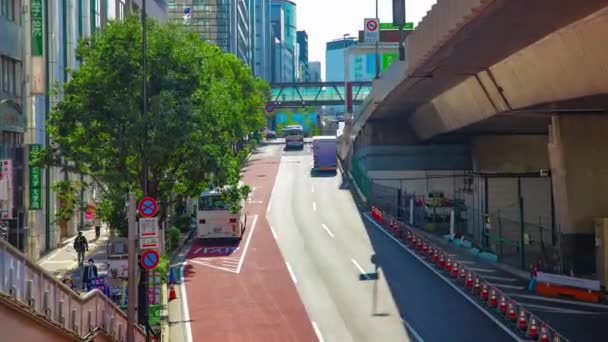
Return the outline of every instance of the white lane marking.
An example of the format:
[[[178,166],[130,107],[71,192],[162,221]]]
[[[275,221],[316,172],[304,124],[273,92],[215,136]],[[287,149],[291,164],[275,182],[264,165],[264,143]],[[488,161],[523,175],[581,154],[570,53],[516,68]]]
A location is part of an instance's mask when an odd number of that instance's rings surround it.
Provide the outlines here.
[[[418,255],[410,250],[400,241],[386,231],[366,213],[363,213],[364,217],[369,221],[381,232],[393,240],[407,252],[422,263],[425,266],[434,273],[457,292],[478,309],[486,316],[513,338],[515,341],[524,341],[517,336],[510,328],[501,322],[473,299],[455,284],[443,275],[432,266],[427,263]]]
[[[196,255],[202,250],[202,247],[200,247],[196,249],[193,254]]]
[[[533,295],[522,294],[512,293],[505,293],[511,297],[517,297],[530,299],[566,304],[584,306],[595,308],[604,309],[608,309],[608,305],[593,303],[581,302],[568,300],[564,299],[544,297]]]
[[[316,202],[314,202],[312,203],[313,211],[315,211],[317,210]]]
[[[246,256],[247,251],[252,237],[255,230],[256,225],[258,217],[258,215],[255,215],[251,228],[251,230],[248,237],[240,260],[237,268],[236,273],[240,273],[241,268]]]
[[[369,279],[369,277],[365,271],[357,262],[357,261],[351,258],[351,261],[363,276],[367,279]]]
[[[518,279],[512,278],[503,277],[497,276],[490,276],[484,275],[483,277],[484,279],[493,280],[510,282],[514,282],[518,281]]]
[[[562,308],[555,307],[529,303],[520,301],[519,304],[521,304],[525,307],[529,307],[538,309],[544,311],[556,313],[571,314],[598,314],[593,312],[576,310],[572,309]]]
[[[271,232],[275,240],[279,239],[277,237],[277,235],[273,227],[271,225],[270,230],[271,228]]]
[[[189,309],[185,283],[183,279],[180,285],[181,291],[181,296],[182,300],[181,300],[185,331],[185,342],[192,342],[193,340],[191,327]],[[187,261],[183,263],[182,267],[185,268],[188,262]]]
[[[311,192],[314,193],[315,192],[314,185],[312,185],[311,188]]]
[[[499,288],[506,288],[508,289],[523,290],[527,288],[524,286],[509,285],[503,284],[492,284],[496,287]]]
[[[324,224],[322,224],[322,226],[331,237],[333,238],[335,237],[334,235],[328,227]]]
[[[289,273],[294,283],[297,284],[297,280],[293,271],[289,263],[287,262],[285,262],[286,265]]]
[[[473,265],[477,263],[474,261],[460,261],[461,264],[469,265]]]
[[[479,268],[469,267],[468,269],[472,271],[483,273],[495,273],[496,271],[497,270],[483,268]]]
[[[326,340],[324,340],[319,328],[316,322],[314,321],[312,321],[312,325],[316,335],[319,341],[319,342],[323,342]]]
[[[402,322],[406,327],[406,328],[414,337],[417,342],[424,342],[424,340],[422,338],[413,328],[406,320],[402,318]]]
[[[268,212],[266,213],[270,212],[272,203],[273,202],[269,201],[266,212]]]

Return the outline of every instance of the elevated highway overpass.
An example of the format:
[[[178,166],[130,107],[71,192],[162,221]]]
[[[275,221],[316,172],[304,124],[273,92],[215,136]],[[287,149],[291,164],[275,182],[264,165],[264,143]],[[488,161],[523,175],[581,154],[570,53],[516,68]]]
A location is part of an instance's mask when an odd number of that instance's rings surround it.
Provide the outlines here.
[[[394,63],[381,79],[374,81],[371,93],[354,116],[351,135],[355,160],[359,151],[365,151],[369,166],[378,165],[369,156],[381,144],[384,156],[388,147],[398,150],[416,144],[458,144],[468,147],[472,173],[521,175],[545,171],[549,181],[541,200],[547,203],[547,215],[552,217],[555,235],[554,241],[563,255],[562,266],[577,273],[590,273],[590,251],[594,250],[593,233],[593,218],[608,216],[608,206],[603,198],[608,191],[608,165],[601,151],[608,133],[608,66],[608,37],[608,0],[573,1],[569,0],[439,0],[415,30],[406,39],[406,60]],[[404,171],[411,169],[411,164],[394,162],[390,171]]]

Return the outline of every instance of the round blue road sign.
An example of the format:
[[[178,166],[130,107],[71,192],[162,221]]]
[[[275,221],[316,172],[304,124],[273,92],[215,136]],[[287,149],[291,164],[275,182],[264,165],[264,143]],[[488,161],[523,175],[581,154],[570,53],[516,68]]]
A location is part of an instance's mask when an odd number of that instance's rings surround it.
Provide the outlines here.
[[[266,111],[268,112],[272,112],[274,110],[274,106],[271,104],[267,104],[266,107]]]
[[[145,197],[140,201],[138,210],[141,216],[146,217],[152,217],[157,213],[158,209],[158,205],[155,199],[150,197]]]
[[[156,251],[152,250],[146,250],[142,255],[141,260],[141,264],[143,268],[147,270],[151,270],[157,267],[159,263],[160,259],[159,255]]]

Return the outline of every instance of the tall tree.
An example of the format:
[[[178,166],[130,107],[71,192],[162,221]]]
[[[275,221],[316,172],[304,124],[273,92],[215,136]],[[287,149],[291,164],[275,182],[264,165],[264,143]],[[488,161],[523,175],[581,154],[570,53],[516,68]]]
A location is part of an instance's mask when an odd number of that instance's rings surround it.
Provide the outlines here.
[[[232,148],[235,143],[264,124],[263,106],[269,90],[267,83],[253,77],[249,68],[232,55],[223,53],[220,49],[200,40],[198,36],[184,31],[176,24],[160,24],[152,19],[148,19],[148,42],[146,56],[148,63],[148,110],[145,116],[142,109],[142,84],[141,27],[137,17],[130,17],[121,22],[110,22],[101,32],[81,42],[76,50],[82,65],[65,86],[63,100],[56,105],[46,126],[54,146],[44,151],[45,162],[52,164],[69,164],[72,170],[89,175],[111,192],[114,205],[106,206],[116,211],[117,193],[144,188],[144,164],[149,168],[149,194],[167,202],[171,197],[196,195],[212,181],[217,185],[237,183],[239,176],[238,157]]]

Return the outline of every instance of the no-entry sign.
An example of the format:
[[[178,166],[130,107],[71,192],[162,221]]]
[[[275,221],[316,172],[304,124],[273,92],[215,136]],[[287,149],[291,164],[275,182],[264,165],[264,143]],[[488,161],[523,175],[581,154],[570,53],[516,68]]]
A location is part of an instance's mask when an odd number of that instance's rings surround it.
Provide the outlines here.
[[[379,20],[376,18],[368,18],[364,19],[364,42],[367,43],[374,43],[378,42],[380,37],[379,26]]]
[[[147,250],[142,254],[141,259],[141,264],[143,268],[147,270],[151,270],[157,267],[159,263],[160,259],[159,255],[156,251],[152,250]]]

